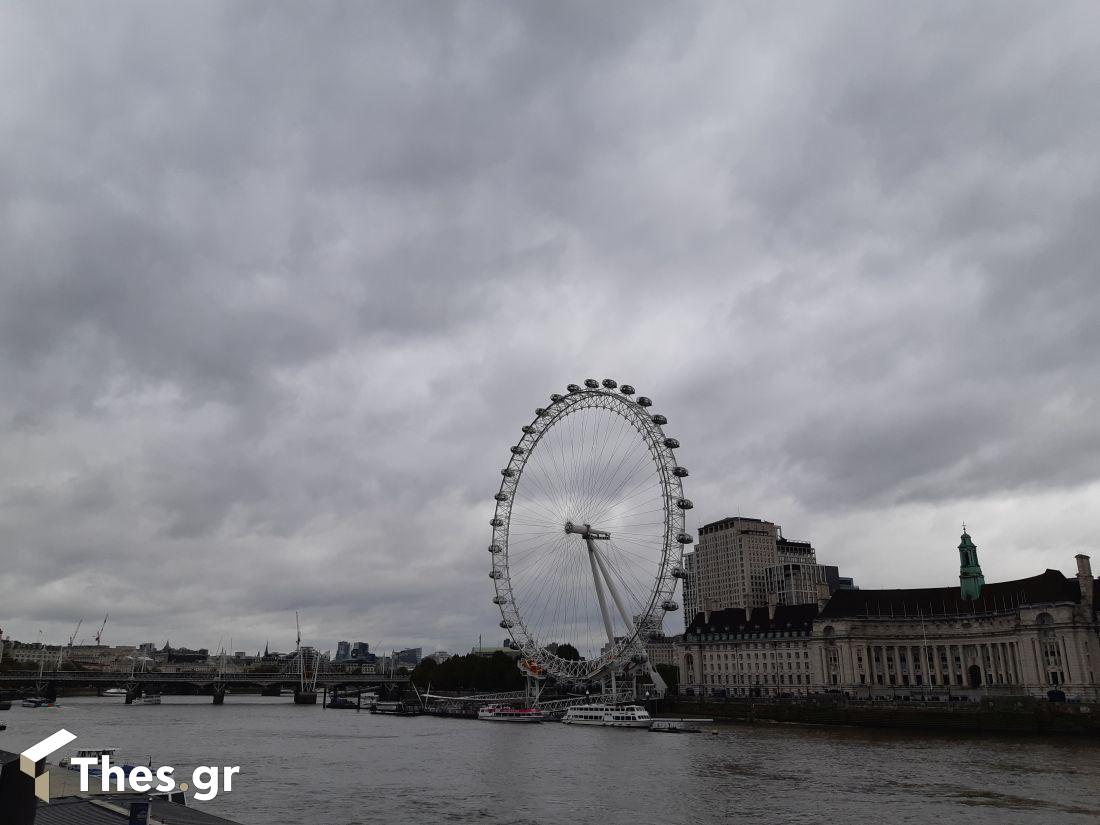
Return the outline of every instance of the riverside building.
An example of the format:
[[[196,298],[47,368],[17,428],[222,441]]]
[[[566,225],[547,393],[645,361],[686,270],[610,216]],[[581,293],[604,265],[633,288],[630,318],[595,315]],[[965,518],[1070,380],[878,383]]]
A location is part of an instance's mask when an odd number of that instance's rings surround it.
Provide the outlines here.
[[[680,649],[681,687],[698,693],[735,696],[796,695],[830,690],[860,697],[893,696],[956,698],[989,695],[1027,695],[1044,697],[1052,690],[1063,691],[1069,698],[1100,699],[1097,677],[1100,666],[1100,582],[1093,578],[1089,556],[1076,556],[1077,573],[1072,579],[1053,569],[1025,579],[986,584],[972,538],[964,530],[959,547],[960,583],[952,587],[887,590],[839,590],[813,604],[701,611],[692,618]]]

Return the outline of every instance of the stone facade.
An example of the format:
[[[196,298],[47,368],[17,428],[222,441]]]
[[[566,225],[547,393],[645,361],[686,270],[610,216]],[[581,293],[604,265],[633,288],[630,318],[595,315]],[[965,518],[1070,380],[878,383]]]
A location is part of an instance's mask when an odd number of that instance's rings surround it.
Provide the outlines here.
[[[709,694],[752,696],[838,691],[854,696],[971,697],[992,694],[1046,696],[1049,690],[1063,690],[1069,698],[1100,700],[1100,618],[1097,613],[1100,585],[1093,577],[1088,556],[1077,556],[1078,575],[1072,579],[1053,569],[1028,579],[981,585],[975,598],[964,598],[963,582],[974,592],[972,571],[963,570],[961,586],[904,590],[840,590],[818,604],[749,610],[737,609],[698,613],[689,625],[680,649],[681,688]]]

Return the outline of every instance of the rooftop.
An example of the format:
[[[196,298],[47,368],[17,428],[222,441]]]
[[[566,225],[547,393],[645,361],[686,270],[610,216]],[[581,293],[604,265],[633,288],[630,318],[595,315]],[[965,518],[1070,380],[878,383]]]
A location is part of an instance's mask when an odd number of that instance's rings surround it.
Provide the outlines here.
[[[139,794],[119,794],[93,797],[70,796],[52,799],[49,804],[40,803],[36,812],[35,825],[126,825],[130,822],[129,809],[131,802],[144,801],[149,798]],[[173,803],[163,799],[151,799],[150,825],[161,823],[165,825],[238,825],[232,821],[207,813],[197,808]]]
[[[1067,602],[1080,603],[1080,588],[1076,578],[1068,578],[1059,571],[1048,569],[1043,573],[1029,578],[997,583],[987,583],[982,587],[980,597],[974,601],[962,600],[959,585],[934,588],[882,590],[838,590],[832,596],[821,614],[821,618],[839,618],[860,616],[919,617],[983,614],[1015,611],[1019,606]],[[1094,588],[1100,598],[1100,583],[1094,581]]]
[[[726,632],[733,633],[799,630],[810,631],[818,610],[816,603],[803,605],[777,605],[774,618],[769,618],[768,608],[754,608],[748,611],[742,608],[730,608],[711,612],[707,622],[705,613],[697,613],[684,635],[711,632]]]

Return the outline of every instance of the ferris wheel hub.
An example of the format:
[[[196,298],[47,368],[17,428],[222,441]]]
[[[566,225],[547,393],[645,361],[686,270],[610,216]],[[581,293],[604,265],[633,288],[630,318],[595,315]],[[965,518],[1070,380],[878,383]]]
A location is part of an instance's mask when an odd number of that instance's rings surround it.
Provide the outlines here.
[[[564,528],[565,533],[578,535],[585,539],[589,539],[610,540],[610,533],[592,528],[589,524],[577,525],[570,521],[566,521]]]

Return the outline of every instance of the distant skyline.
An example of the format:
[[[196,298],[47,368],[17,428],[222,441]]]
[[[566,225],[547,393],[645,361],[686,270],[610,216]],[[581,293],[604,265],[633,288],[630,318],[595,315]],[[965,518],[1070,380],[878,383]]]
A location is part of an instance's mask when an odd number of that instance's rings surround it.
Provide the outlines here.
[[[1094,3],[907,4],[597,3],[126,4],[53,6],[17,1],[0,7],[0,394],[0,627],[17,639],[65,642],[79,618],[95,626],[111,612],[103,640],[213,647],[232,636],[235,649],[289,648],[299,609],[303,640],[328,650],[340,638],[455,652],[501,639],[485,553],[500,467],[534,408],[571,381],[609,377],[635,384],[668,418],[695,506],[688,527],[739,513],[773,520],[863,587],[937,586],[956,580],[959,525],[966,520],[989,582],[1072,568],[1074,553],[1100,554],[1100,232],[1100,101],[1100,11]]]

